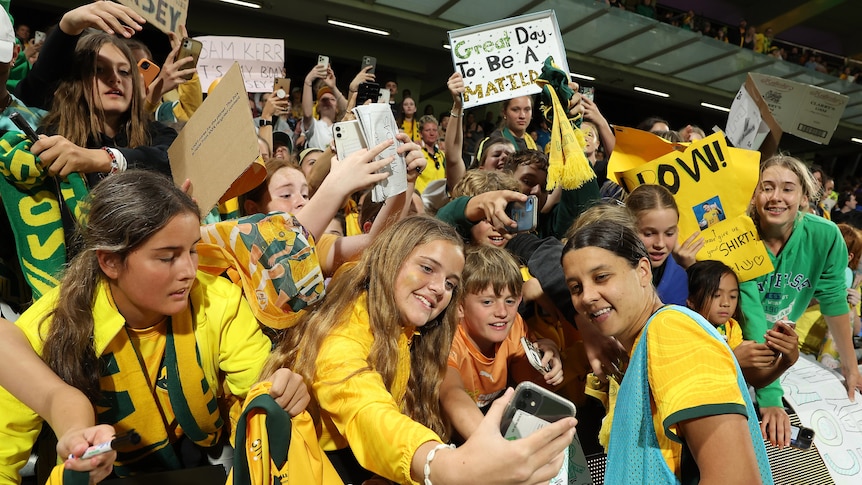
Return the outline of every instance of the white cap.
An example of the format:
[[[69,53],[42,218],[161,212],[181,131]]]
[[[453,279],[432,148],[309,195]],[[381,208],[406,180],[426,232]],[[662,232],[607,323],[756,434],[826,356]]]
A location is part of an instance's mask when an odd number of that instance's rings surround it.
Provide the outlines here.
[[[16,41],[16,38],[13,26],[8,14],[0,6],[0,62],[7,63],[11,61]]]

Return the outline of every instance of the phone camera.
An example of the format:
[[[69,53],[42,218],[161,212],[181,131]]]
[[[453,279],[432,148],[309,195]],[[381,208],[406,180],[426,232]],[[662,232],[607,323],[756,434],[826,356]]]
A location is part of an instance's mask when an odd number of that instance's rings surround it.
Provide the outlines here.
[[[141,64],[141,68],[145,70],[149,69],[151,65],[149,62],[142,62]]]
[[[813,430],[807,429],[803,429],[800,434],[803,439],[809,440],[813,439]]]

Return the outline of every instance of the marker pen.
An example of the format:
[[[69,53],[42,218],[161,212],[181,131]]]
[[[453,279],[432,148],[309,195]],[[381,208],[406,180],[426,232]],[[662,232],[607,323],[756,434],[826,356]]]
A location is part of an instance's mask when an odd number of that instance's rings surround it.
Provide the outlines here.
[[[134,445],[139,443],[141,439],[140,435],[133,429],[122,435],[116,436],[110,440],[89,447],[82,455],[79,459],[87,459],[110,451],[115,450],[128,444]],[[74,455],[70,455],[69,458],[74,459]]]

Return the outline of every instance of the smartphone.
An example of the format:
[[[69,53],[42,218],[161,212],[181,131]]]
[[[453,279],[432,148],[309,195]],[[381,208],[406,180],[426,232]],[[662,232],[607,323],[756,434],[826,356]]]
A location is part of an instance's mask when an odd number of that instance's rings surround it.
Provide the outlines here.
[[[9,119],[20,129],[28,139],[34,143],[39,140],[39,136],[37,134],[29,124],[23,117],[19,112],[14,112],[9,115]]]
[[[811,448],[815,432],[809,428],[792,425],[791,428],[791,437],[790,446],[799,449],[806,450]]]
[[[358,85],[358,90],[356,104],[358,106],[364,104],[367,100],[371,100],[372,103],[376,103],[380,93],[380,87],[378,83],[374,82],[365,82]]]
[[[194,59],[182,67],[182,69],[196,68],[203,45],[200,41],[190,38],[183,38],[181,42],[181,46],[174,61],[190,56]],[[188,75],[182,77],[188,81],[192,78],[193,74]]]
[[[277,97],[282,99],[288,96],[290,92],[291,81],[290,78],[280,78],[275,78],[273,92],[275,92]]]
[[[514,395],[504,411],[501,423],[501,432],[506,439],[511,440],[523,438],[551,423],[567,417],[574,417],[576,413],[575,405],[570,401],[529,381],[524,381],[517,385]]]
[[[328,56],[324,55],[319,55],[318,58],[318,64],[319,66],[323,66],[325,68],[329,68],[330,65],[330,61]]]
[[[333,137],[338,157],[342,160],[351,154],[363,148],[366,148],[366,143],[362,133],[359,120],[351,120],[353,121],[338,122],[333,124]]]
[[[579,91],[582,97],[588,98],[590,101],[594,101],[594,95],[595,89],[594,87],[586,86],[582,86],[584,87],[580,87]]]
[[[44,42],[46,37],[46,36],[45,32],[40,31],[36,31],[34,35],[34,43],[38,45],[39,44]]]
[[[161,70],[155,63],[145,58],[138,61],[138,69],[144,80],[144,85],[149,86],[156,78]]]
[[[525,337],[521,337],[521,343],[530,364],[538,371],[544,374],[550,371],[550,365],[543,366],[541,361],[543,357],[539,350],[534,347],[532,343]]]
[[[390,100],[391,94],[389,90],[385,88],[382,88],[379,90],[378,103],[389,104]]]
[[[370,74],[375,74],[376,66],[377,61],[375,57],[369,56],[363,56],[360,70],[368,66],[371,66],[371,69],[367,72]]]
[[[536,228],[539,208],[537,196],[531,194],[525,202],[510,202],[505,210],[508,217],[517,223],[517,228],[507,227],[508,231],[514,233],[534,230]]]

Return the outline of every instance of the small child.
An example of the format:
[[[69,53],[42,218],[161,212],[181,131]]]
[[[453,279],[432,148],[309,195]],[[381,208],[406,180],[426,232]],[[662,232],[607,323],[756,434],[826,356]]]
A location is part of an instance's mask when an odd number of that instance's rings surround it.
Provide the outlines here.
[[[521,298],[523,280],[518,264],[506,251],[495,247],[481,245],[468,248],[463,275],[463,289],[458,303],[459,323],[450,352],[447,372],[441,387],[440,398],[443,409],[462,438],[468,439],[483,417],[482,410],[506,390],[507,384],[530,380],[551,389],[564,381],[558,346],[548,339],[539,339],[535,345],[542,356],[542,364],[551,369],[542,375],[529,362],[519,339],[528,335],[524,321],[517,311]]]
[[[764,344],[743,340],[742,328],[738,322],[739,283],[736,275],[731,268],[719,261],[707,260],[694,263],[687,270],[689,295],[687,299],[687,306],[696,311],[709,321],[724,337],[733,352],[747,382],[757,388],[763,387],[778,378],[788,368],[794,364],[798,357],[798,338],[791,324],[779,322],[766,332]]]

